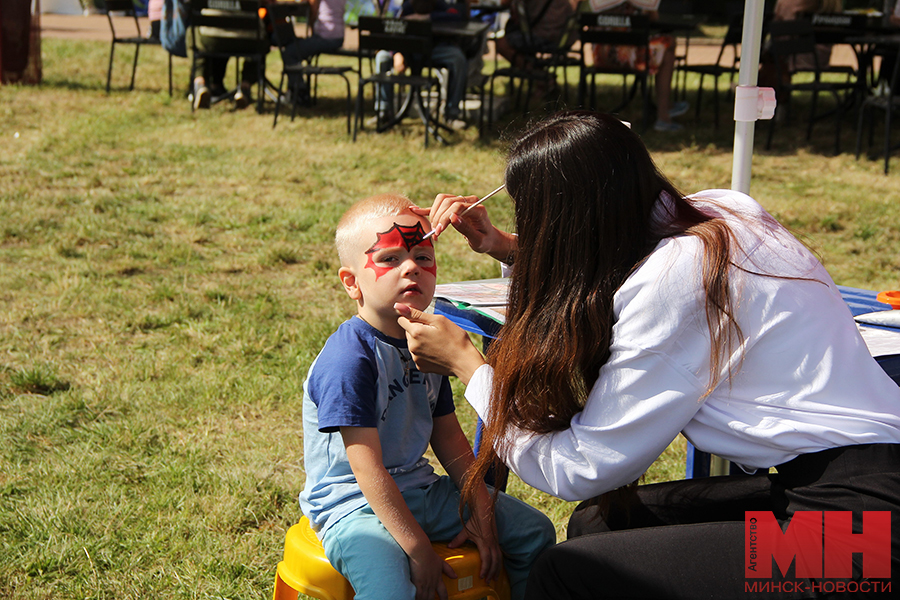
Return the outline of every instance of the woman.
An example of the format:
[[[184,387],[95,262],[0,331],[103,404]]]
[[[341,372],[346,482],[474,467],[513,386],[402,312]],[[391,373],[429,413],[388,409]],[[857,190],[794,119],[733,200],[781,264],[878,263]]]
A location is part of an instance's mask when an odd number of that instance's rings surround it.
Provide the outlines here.
[[[834,283],[815,257],[748,196],[727,190],[707,191],[685,198],[658,170],[638,137],[610,115],[575,112],[559,114],[536,126],[512,146],[505,177],[508,192],[514,201],[517,238],[493,228],[483,206],[459,216],[476,199],[439,195],[430,213],[438,235],[451,225],[467,237],[472,248],[513,264],[506,324],[485,361],[460,330],[441,317],[405,310],[401,319],[419,369],[456,374],[467,386],[465,397],[485,422],[484,441],[475,468],[479,479],[499,456],[524,482],[567,500],[583,500],[570,521],[569,540],[543,553],[528,581],[529,598],[655,598],[744,597],[744,510],[772,511],[784,526],[796,511],[875,511],[893,512],[893,569],[897,569],[900,514],[900,390],[871,358]],[[681,431],[696,446],[763,474],[752,477],[727,477],[631,486]]]

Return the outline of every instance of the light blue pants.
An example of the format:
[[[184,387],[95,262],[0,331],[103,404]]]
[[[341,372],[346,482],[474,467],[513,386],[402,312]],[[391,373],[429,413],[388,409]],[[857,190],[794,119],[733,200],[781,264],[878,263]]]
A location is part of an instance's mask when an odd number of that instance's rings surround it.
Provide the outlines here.
[[[414,600],[415,588],[411,581],[408,558],[368,505],[340,520],[326,532],[323,542],[326,555],[333,566],[350,581],[356,593],[356,600]],[[526,580],[532,564],[542,551],[555,543],[556,536],[553,524],[542,512],[513,497],[500,492],[496,506],[496,520],[500,545],[504,556],[504,565],[511,584],[511,595],[514,600],[524,598]],[[429,486],[404,492],[403,496],[410,510],[429,538],[434,541],[451,541],[462,529],[458,511],[460,495],[452,480],[445,476]]]

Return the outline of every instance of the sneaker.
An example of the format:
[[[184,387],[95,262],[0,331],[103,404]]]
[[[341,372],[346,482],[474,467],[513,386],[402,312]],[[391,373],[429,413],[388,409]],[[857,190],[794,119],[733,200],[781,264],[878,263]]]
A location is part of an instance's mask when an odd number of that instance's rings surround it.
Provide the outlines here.
[[[683,125],[673,122],[668,122],[657,120],[654,125],[654,130],[661,132],[677,132],[683,130]]]
[[[241,88],[237,90],[234,96],[235,108],[238,109],[244,109],[249,105],[251,101],[249,89],[242,86]]]
[[[468,126],[468,122],[458,119],[447,119],[445,125],[454,131],[460,131],[465,130]]]
[[[670,118],[678,117],[684,115],[688,111],[690,106],[687,101],[681,101],[674,103],[670,109],[669,114]]]
[[[205,85],[195,82],[193,92],[193,107],[195,110],[200,109],[210,109],[211,96],[209,90]]]

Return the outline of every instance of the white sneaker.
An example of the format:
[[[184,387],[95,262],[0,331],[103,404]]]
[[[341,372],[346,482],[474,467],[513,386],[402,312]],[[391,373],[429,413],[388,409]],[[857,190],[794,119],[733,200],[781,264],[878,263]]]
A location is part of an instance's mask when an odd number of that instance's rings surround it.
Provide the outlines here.
[[[446,121],[445,125],[454,131],[460,131],[464,130],[468,127],[468,123],[462,120],[458,119],[450,119]]]
[[[206,86],[195,82],[193,86],[193,106],[195,110],[200,109],[206,109],[210,108],[211,98],[210,92]]]

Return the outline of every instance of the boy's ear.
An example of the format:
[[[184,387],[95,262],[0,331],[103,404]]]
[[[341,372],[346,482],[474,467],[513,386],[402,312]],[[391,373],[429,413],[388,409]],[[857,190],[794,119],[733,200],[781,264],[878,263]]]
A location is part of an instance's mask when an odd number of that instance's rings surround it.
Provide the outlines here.
[[[358,283],[357,277],[351,268],[347,267],[341,267],[338,272],[339,277],[345,290],[352,300],[360,300],[362,296]]]

